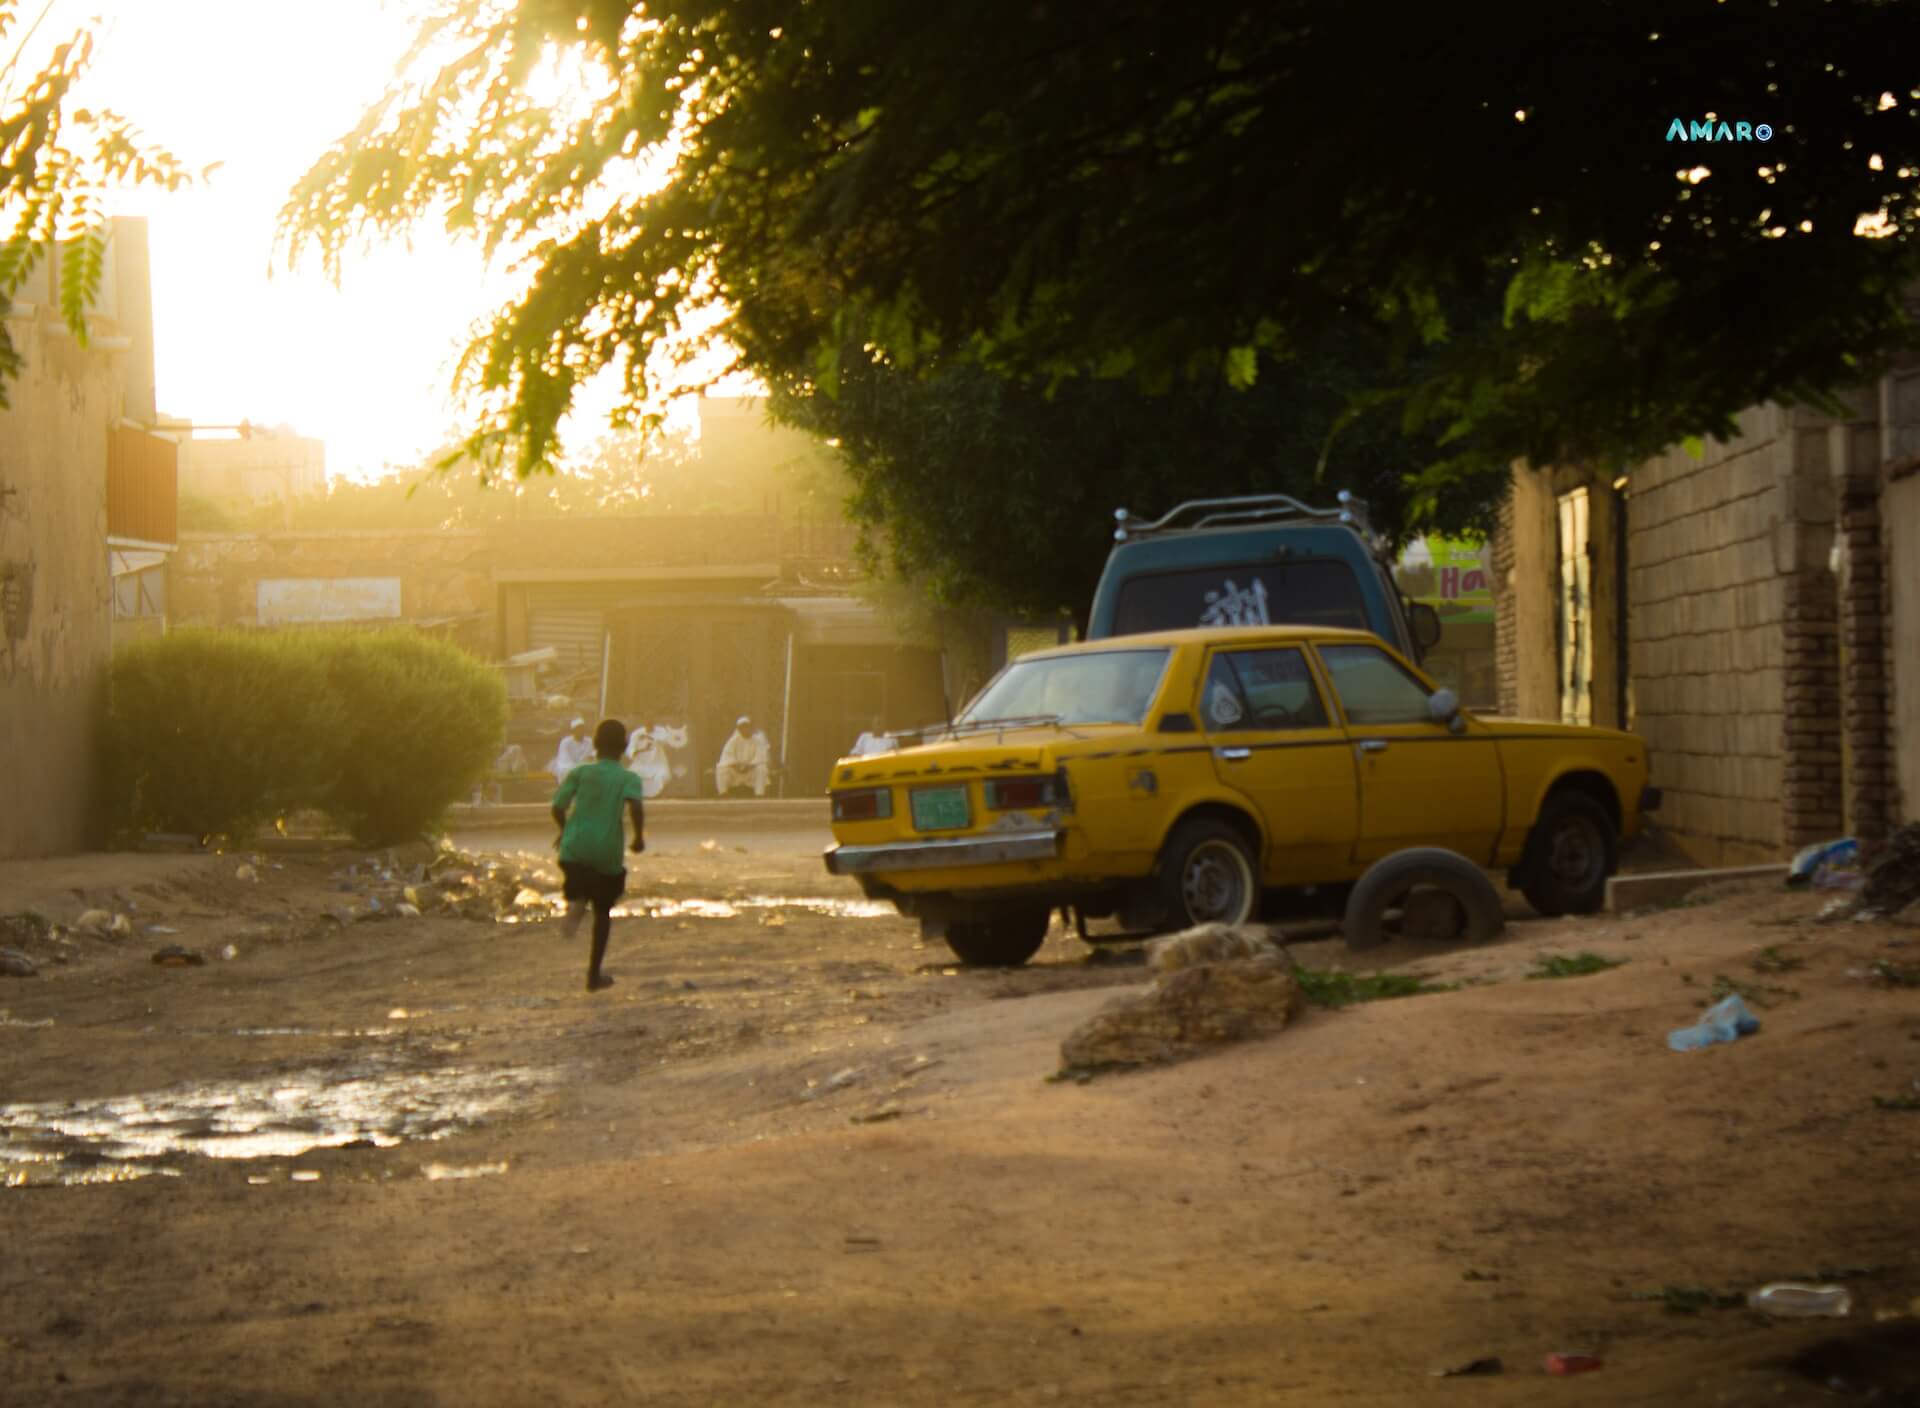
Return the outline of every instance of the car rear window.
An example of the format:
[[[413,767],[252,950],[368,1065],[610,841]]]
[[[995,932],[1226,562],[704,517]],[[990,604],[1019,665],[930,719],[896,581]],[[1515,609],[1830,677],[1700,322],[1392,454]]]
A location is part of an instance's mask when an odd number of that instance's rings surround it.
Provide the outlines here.
[[[1282,624],[1372,630],[1357,579],[1348,564],[1331,558],[1304,561],[1228,564],[1199,569],[1143,574],[1125,580],[1119,589],[1115,613],[1114,634],[1131,634],[1201,626]]]

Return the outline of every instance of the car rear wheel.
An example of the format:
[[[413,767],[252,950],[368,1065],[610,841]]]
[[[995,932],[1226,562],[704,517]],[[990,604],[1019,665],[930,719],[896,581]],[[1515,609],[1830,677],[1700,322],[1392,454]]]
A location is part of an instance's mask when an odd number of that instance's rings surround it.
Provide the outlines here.
[[[1251,848],[1238,830],[1222,821],[1197,817],[1178,826],[1163,850],[1157,880],[1166,920],[1176,930],[1211,923],[1241,925],[1251,918],[1259,900],[1258,874]]]
[[[1050,907],[1031,905],[1007,906],[982,916],[948,921],[946,938],[950,949],[962,963],[970,966],[1015,967],[1025,964],[1043,946],[1053,914]]]
[[[1583,792],[1563,791],[1548,796],[1529,835],[1520,869],[1520,889],[1537,913],[1547,917],[1598,912],[1604,904],[1607,878],[1616,870],[1617,836],[1612,818],[1599,802]]]

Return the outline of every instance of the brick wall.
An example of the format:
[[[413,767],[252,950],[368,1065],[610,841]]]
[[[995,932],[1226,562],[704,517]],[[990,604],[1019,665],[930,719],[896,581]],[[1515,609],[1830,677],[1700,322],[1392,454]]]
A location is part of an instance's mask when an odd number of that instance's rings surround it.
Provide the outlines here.
[[[1490,545],[1491,590],[1494,600],[1494,646],[1498,714],[1513,718],[1518,712],[1518,634],[1514,619],[1514,595],[1518,588],[1515,577],[1514,510],[1511,490],[1500,507]]]
[[[1789,673],[1786,652],[1789,580],[1795,580],[1797,540],[1786,489],[1796,453],[1791,422],[1776,406],[1743,413],[1739,432],[1731,442],[1708,441],[1700,459],[1678,448],[1636,467],[1631,476],[1628,504],[1630,646],[1635,728],[1649,743],[1656,783],[1666,791],[1660,822],[1684,848],[1708,864],[1772,858],[1784,844],[1785,726],[1789,680],[1804,689],[1807,676]]]
[[[1845,655],[1842,707],[1848,767],[1846,778],[1846,815],[1850,832],[1864,841],[1883,838],[1895,800],[1894,760],[1889,729],[1889,670],[1887,621],[1891,605],[1881,533],[1880,476],[1877,467],[1848,477],[1842,486],[1840,527],[1845,541],[1845,572],[1840,593],[1840,626]]]

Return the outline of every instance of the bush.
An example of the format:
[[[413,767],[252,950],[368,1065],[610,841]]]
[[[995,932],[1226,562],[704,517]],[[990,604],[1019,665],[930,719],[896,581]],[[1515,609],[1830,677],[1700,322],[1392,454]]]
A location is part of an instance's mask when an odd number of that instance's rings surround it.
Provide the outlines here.
[[[339,764],[318,804],[365,845],[385,844],[416,838],[436,825],[450,804],[466,795],[499,750],[507,716],[505,689],[499,674],[457,647],[400,630],[329,637],[327,688],[344,719],[336,750]]]
[[[308,631],[250,632],[186,629],[126,647],[113,658],[105,742],[107,804],[111,820],[122,830],[247,836],[262,823],[300,808],[319,807],[366,845],[412,839],[431,827],[483,770],[497,747],[506,715],[504,688],[494,672],[456,648],[397,630],[368,634]]]

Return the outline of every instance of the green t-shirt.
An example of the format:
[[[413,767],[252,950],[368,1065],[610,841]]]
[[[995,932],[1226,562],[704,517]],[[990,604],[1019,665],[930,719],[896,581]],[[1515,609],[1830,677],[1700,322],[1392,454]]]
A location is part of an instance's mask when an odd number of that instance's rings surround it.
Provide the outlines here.
[[[568,811],[559,850],[560,860],[584,864],[604,874],[617,874],[625,869],[623,813],[627,800],[640,801],[644,796],[642,780],[617,760],[601,759],[578,766],[570,771],[554,795],[552,805]]]

